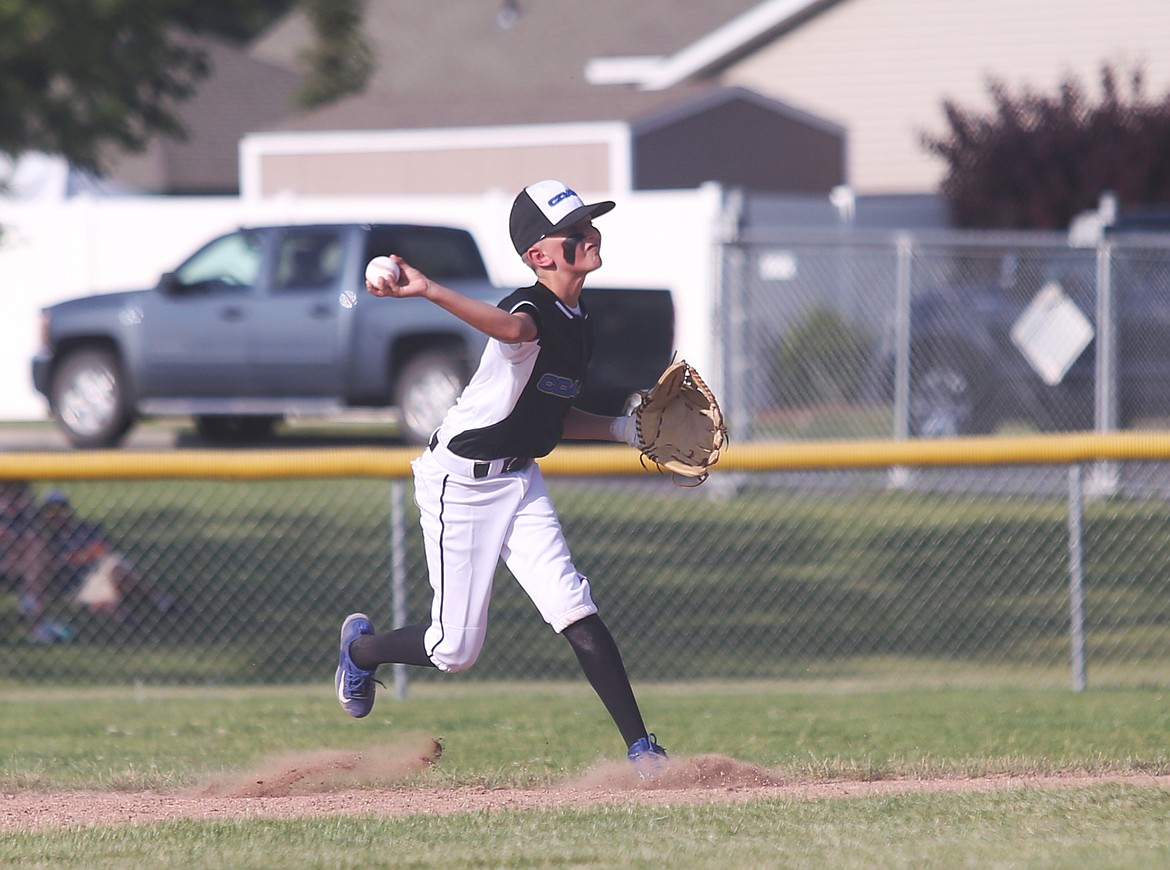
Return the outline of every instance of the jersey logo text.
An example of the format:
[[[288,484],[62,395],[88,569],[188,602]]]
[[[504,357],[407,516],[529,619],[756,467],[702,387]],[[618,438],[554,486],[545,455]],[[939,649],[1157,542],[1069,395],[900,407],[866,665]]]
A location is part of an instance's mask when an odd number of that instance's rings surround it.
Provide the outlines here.
[[[561,398],[572,399],[576,397],[582,387],[580,382],[569,378],[556,375],[552,373],[546,373],[539,380],[536,386],[538,391]]]

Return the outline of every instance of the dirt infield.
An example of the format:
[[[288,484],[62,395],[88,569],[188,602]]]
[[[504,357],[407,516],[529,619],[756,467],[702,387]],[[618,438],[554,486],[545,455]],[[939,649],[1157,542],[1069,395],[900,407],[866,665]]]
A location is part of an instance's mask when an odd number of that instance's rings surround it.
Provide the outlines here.
[[[362,752],[322,751],[272,759],[253,769],[180,792],[17,792],[0,795],[0,830],[11,831],[146,823],[178,819],[300,818],[361,815],[384,816],[580,807],[604,804],[663,805],[736,802],[763,799],[812,800],[910,793],[981,792],[1020,788],[1069,788],[1115,783],[1152,788],[1170,788],[1170,775],[1079,775],[881,780],[877,781],[787,781],[767,769],[717,754],[674,759],[654,779],[642,782],[626,762],[604,763],[573,780],[551,786],[525,789],[476,787],[426,788],[399,784],[435,761],[441,750],[437,740],[417,744],[390,746]]]

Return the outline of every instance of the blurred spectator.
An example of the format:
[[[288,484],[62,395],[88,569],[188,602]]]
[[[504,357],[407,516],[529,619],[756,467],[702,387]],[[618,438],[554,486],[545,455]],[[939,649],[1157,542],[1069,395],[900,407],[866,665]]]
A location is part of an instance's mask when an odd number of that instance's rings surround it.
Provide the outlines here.
[[[46,496],[40,510],[41,528],[52,560],[54,573],[52,587],[58,594],[69,597],[76,604],[93,613],[112,617],[123,623],[145,607],[160,612],[169,612],[176,608],[176,600],[147,579],[127,557],[113,550],[110,541],[100,525],[82,520],[76,515],[68,498],[64,493],[54,490]]]
[[[26,481],[0,481],[0,575],[18,582],[20,591],[20,609],[26,621],[29,640],[35,643],[49,643],[70,638],[70,633],[66,625],[46,619],[45,610],[55,572],[53,555],[40,524],[37,504],[30,485]]]

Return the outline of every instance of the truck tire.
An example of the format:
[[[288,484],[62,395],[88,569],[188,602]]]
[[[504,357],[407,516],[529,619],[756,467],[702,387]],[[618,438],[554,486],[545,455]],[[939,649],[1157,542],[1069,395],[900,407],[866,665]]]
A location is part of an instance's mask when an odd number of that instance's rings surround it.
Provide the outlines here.
[[[928,438],[943,438],[992,432],[997,421],[984,373],[988,369],[969,348],[955,342],[932,342],[914,349],[915,364],[913,370],[910,393],[909,430],[912,436]]]
[[[129,406],[118,360],[112,351],[90,347],[71,352],[57,365],[50,390],[50,404],[57,424],[72,446],[83,449],[106,448],[117,446],[133,424],[134,415]]]
[[[277,416],[265,415],[200,415],[195,418],[196,431],[199,438],[209,443],[224,444],[241,444],[266,441],[272,438],[275,426],[281,418]]]
[[[455,402],[466,383],[465,365],[454,352],[428,351],[416,355],[407,362],[396,380],[395,403],[401,414],[403,439],[408,443],[418,445],[426,444],[448,410]]]

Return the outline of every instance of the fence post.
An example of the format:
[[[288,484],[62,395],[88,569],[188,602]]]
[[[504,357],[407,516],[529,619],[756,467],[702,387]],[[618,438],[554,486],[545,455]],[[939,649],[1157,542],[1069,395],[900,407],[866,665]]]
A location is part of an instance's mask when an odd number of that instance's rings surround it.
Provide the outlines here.
[[[909,436],[909,410],[911,378],[911,356],[910,351],[911,333],[910,312],[914,242],[910,236],[901,233],[896,240],[895,301],[894,320],[894,390],[893,403],[894,429],[893,436],[895,440],[906,440]],[[887,480],[892,488],[905,488],[910,482],[911,471],[904,466],[890,469]]]
[[[1103,240],[1096,249],[1096,341],[1097,347],[1095,361],[1095,429],[1099,432],[1110,432],[1117,428],[1116,409],[1116,337],[1112,274],[1113,244]]]
[[[914,244],[912,238],[901,234],[896,241],[895,334],[894,411],[894,439],[903,440],[909,436],[910,373],[911,357],[910,351],[911,335],[910,313],[911,299],[912,264]]]
[[[396,629],[407,625],[408,615],[407,609],[406,546],[406,536],[405,483],[399,479],[391,480],[390,494],[391,593],[392,627]],[[400,700],[405,700],[408,692],[408,666],[396,663],[393,667],[395,697]]]
[[[1073,691],[1080,692],[1086,688],[1086,671],[1084,625],[1083,517],[1082,469],[1079,464],[1070,465],[1068,474],[1069,512],[1068,528],[1069,532],[1069,581],[1070,641]]]
[[[717,350],[725,399],[723,404],[729,427],[741,444],[751,440],[752,415],[747,388],[750,372],[754,364],[753,347],[749,346],[750,315],[746,306],[747,282],[747,253],[740,237],[740,224],[743,218],[744,203],[742,190],[735,189],[728,192],[720,215],[717,240],[718,256],[715,323],[719,346]]]
[[[1113,243],[1103,239],[1096,248],[1096,350],[1094,380],[1094,422],[1096,432],[1105,433],[1118,429],[1117,409],[1118,393],[1116,326],[1113,286]],[[1105,497],[1115,495],[1119,486],[1119,471],[1116,462],[1102,460],[1093,467],[1088,484],[1091,495]]]

